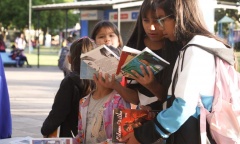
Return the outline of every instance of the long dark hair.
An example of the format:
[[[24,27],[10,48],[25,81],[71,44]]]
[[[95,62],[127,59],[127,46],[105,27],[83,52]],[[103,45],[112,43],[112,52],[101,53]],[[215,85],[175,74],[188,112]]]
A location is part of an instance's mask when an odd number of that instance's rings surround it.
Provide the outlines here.
[[[147,16],[148,12],[151,12],[154,16],[155,14],[155,6],[153,2],[153,0],[144,0],[140,8],[140,12],[139,13],[138,18],[133,31],[129,39],[126,44],[126,45],[130,47],[140,49],[138,50],[143,50],[143,48],[146,48],[142,45],[143,43],[143,41],[146,35],[146,31],[145,33],[142,22],[142,18],[148,17]]]
[[[94,40],[96,40],[96,37],[99,32],[101,29],[102,28],[109,28],[113,30],[113,31],[117,36],[119,40],[119,47],[121,48],[123,47],[123,43],[122,38],[119,31],[118,30],[117,26],[113,23],[109,21],[105,20],[101,20],[103,21],[99,21],[94,27],[92,31],[91,38]]]
[[[89,51],[95,48],[95,44],[93,40],[87,37],[84,37],[74,41],[71,46],[70,49],[69,55],[71,59],[71,70],[79,75],[80,75],[80,70],[81,72],[80,65],[80,58],[81,54]],[[85,80],[85,79],[80,81],[81,84],[79,85],[83,86],[83,95],[86,95],[95,88],[95,84],[94,81],[90,80]]]
[[[210,38],[213,38],[221,42],[227,46],[228,48],[229,46],[226,42],[210,32],[208,30],[203,17],[202,10],[201,12],[200,7],[198,4],[198,0],[155,0],[155,4],[156,8],[160,8],[164,10],[165,14],[168,15],[173,14],[172,18],[174,18],[176,23],[175,26],[175,36],[178,42],[182,42],[183,41],[188,42],[196,35],[202,35],[206,36]]]

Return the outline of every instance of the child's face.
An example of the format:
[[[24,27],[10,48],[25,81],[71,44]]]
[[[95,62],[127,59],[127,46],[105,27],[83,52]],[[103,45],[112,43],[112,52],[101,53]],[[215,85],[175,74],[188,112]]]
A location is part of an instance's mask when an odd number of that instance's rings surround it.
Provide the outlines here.
[[[163,9],[159,8],[157,8],[156,13],[157,13],[157,17],[160,19],[163,19],[161,20],[162,26],[160,23],[159,26],[160,30],[164,31],[163,32],[164,37],[170,40],[171,41],[176,41],[176,38],[174,34],[175,32],[174,33],[175,27],[175,20],[172,18],[166,16],[170,16],[168,15],[166,15]]]
[[[118,37],[111,28],[103,27],[103,29],[102,27],[96,36],[96,40],[95,40],[97,45],[101,45],[106,44],[104,45],[110,46],[110,45],[116,48],[120,47],[119,46],[119,39]]]
[[[142,20],[142,24],[145,32],[148,37],[151,41],[161,41],[163,38],[163,31],[159,29],[159,24],[158,24],[156,15],[154,14],[149,10],[147,13],[146,17],[143,17]]]

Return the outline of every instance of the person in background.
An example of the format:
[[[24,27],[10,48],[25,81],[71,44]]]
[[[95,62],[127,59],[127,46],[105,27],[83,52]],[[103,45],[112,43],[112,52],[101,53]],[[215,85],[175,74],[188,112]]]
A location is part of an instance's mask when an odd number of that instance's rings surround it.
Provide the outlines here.
[[[24,50],[26,46],[26,41],[23,33],[20,33],[20,36],[15,39],[15,47],[20,50]]]
[[[60,132],[59,137],[73,137],[73,135],[77,135],[78,129],[78,116],[79,104],[79,100],[90,93],[95,87],[95,83],[91,80],[80,80],[80,58],[81,54],[87,52],[91,50],[95,47],[95,43],[89,38],[84,37],[74,41],[71,46],[68,56],[69,63],[71,64],[71,70],[70,74],[65,77],[62,81],[59,88],[54,100],[52,107],[52,109],[47,117],[43,123],[41,130],[41,132],[44,137],[48,137],[60,126]]]
[[[0,103],[1,101],[0,108],[0,139],[11,138],[12,132],[12,121],[10,107],[10,103],[8,90],[6,78],[3,64],[2,59],[0,54]]]
[[[23,33],[20,33],[20,36],[15,39],[15,43],[14,43],[16,50],[17,52],[18,50],[18,55],[17,59],[18,57],[18,62],[23,61],[25,61],[27,63],[27,67],[30,68],[31,68],[31,66],[28,61],[26,55],[25,56],[24,52],[26,45],[26,41],[25,37]],[[20,66],[19,62],[18,64],[17,62],[17,67]]]
[[[70,73],[70,64],[69,64],[67,56],[69,52],[70,47],[73,41],[74,41],[73,37],[68,37],[66,40],[66,45],[62,47],[60,51],[59,52],[58,66],[60,70],[62,70],[64,74],[64,77]]]
[[[154,120],[148,122],[139,127],[134,129],[134,131],[121,140],[127,142],[127,144],[136,144],[140,143],[145,144],[154,142],[159,139],[165,139],[167,144],[199,144],[200,142],[199,116],[200,108],[198,104],[200,98],[204,106],[210,111],[212,106],[216,72],[215,67],[215,60],[214,55],[196,46],[187,46],[190,44],[197,44],[203,46],[208,47],[217,52],[216,55],[221,54],[221,50],[232,51],[232,54],[228,55],[225,53],[222,57],[225,61],[228,56],[234,63],[233,51],[229,49],[229,45],[215,35],[208,31],[197,0],[156,0],[156,11],[160,29],[163,31],[164,37],[171,41],[175,41],[180,43],[184,46],[180,52],[175,64],[171,84],[168,90],[168,98],[171,100],[166,103],[168,107],[159,113]],[[214,144],[215,142],[209,137],[210,143]]]
[[[13,45],[11,46],[12,50],[10,54],[11,59],[16,60],[16,67],[22,67],[25,61],[27,64],[27,68],[31,68],[32,67],[29,63],[27,57],[25,55],[24,56],[22,52],[23,50],[18,49],[14,46],[16,45]]]
[[[6,46],[4,40],[4,38],[2,34],[0,34],[0,52],[6,52]]]

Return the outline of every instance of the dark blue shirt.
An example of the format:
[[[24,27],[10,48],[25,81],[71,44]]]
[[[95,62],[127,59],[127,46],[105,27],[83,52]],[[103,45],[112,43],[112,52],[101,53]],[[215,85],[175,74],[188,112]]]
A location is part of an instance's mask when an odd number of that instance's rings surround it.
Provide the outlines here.
[[[11,137],[12,131],[12,123],[10,109],[10,105],[8,89],[5,74],[4,67],[3,65],[1,55],[0,58],[0,139],[9,138]]]

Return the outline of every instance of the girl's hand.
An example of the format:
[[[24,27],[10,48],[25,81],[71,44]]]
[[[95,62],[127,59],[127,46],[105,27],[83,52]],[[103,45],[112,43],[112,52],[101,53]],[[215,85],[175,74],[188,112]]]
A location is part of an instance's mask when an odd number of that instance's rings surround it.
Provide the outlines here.
[[[99,82],[98,78],[99,79],[97,75],[95,73],[93,76],[93,79],[96,84],[97,86]]]
[[[131,72],[133,73],[132,78],[133,78],[139,83],[144,86],[144,87],[149,88],[152,86],[154,86],[157,81],[156,81],[153,73],[150,67],[148,65],[147,68],[147,73],[146,71],[142,65],[140,65],[140,68],[143,74],[143,76],[140,75],[140,74],[133,70]]]
[[[148,106],[140,105],[140,109],[150,111],[152,110],[150,106]],[[148,114],[148,118],[152,119],[153,118],[156,116],[156,112],[149,112]]]
[[[97,75],[99,76],[98,80],[99,84],[103,86],[104,87],[114,89],[114,87],[117,81],[115,80],[115,76],[113,73],[111,77],[110,76],[107,72],[104,77],[101,72]]]
[[[120,138],[120,142],[125,142],[127,144],[140,144],[136,139],[134,135],[134,132],[132,132],[122,138],[121,140]]]

